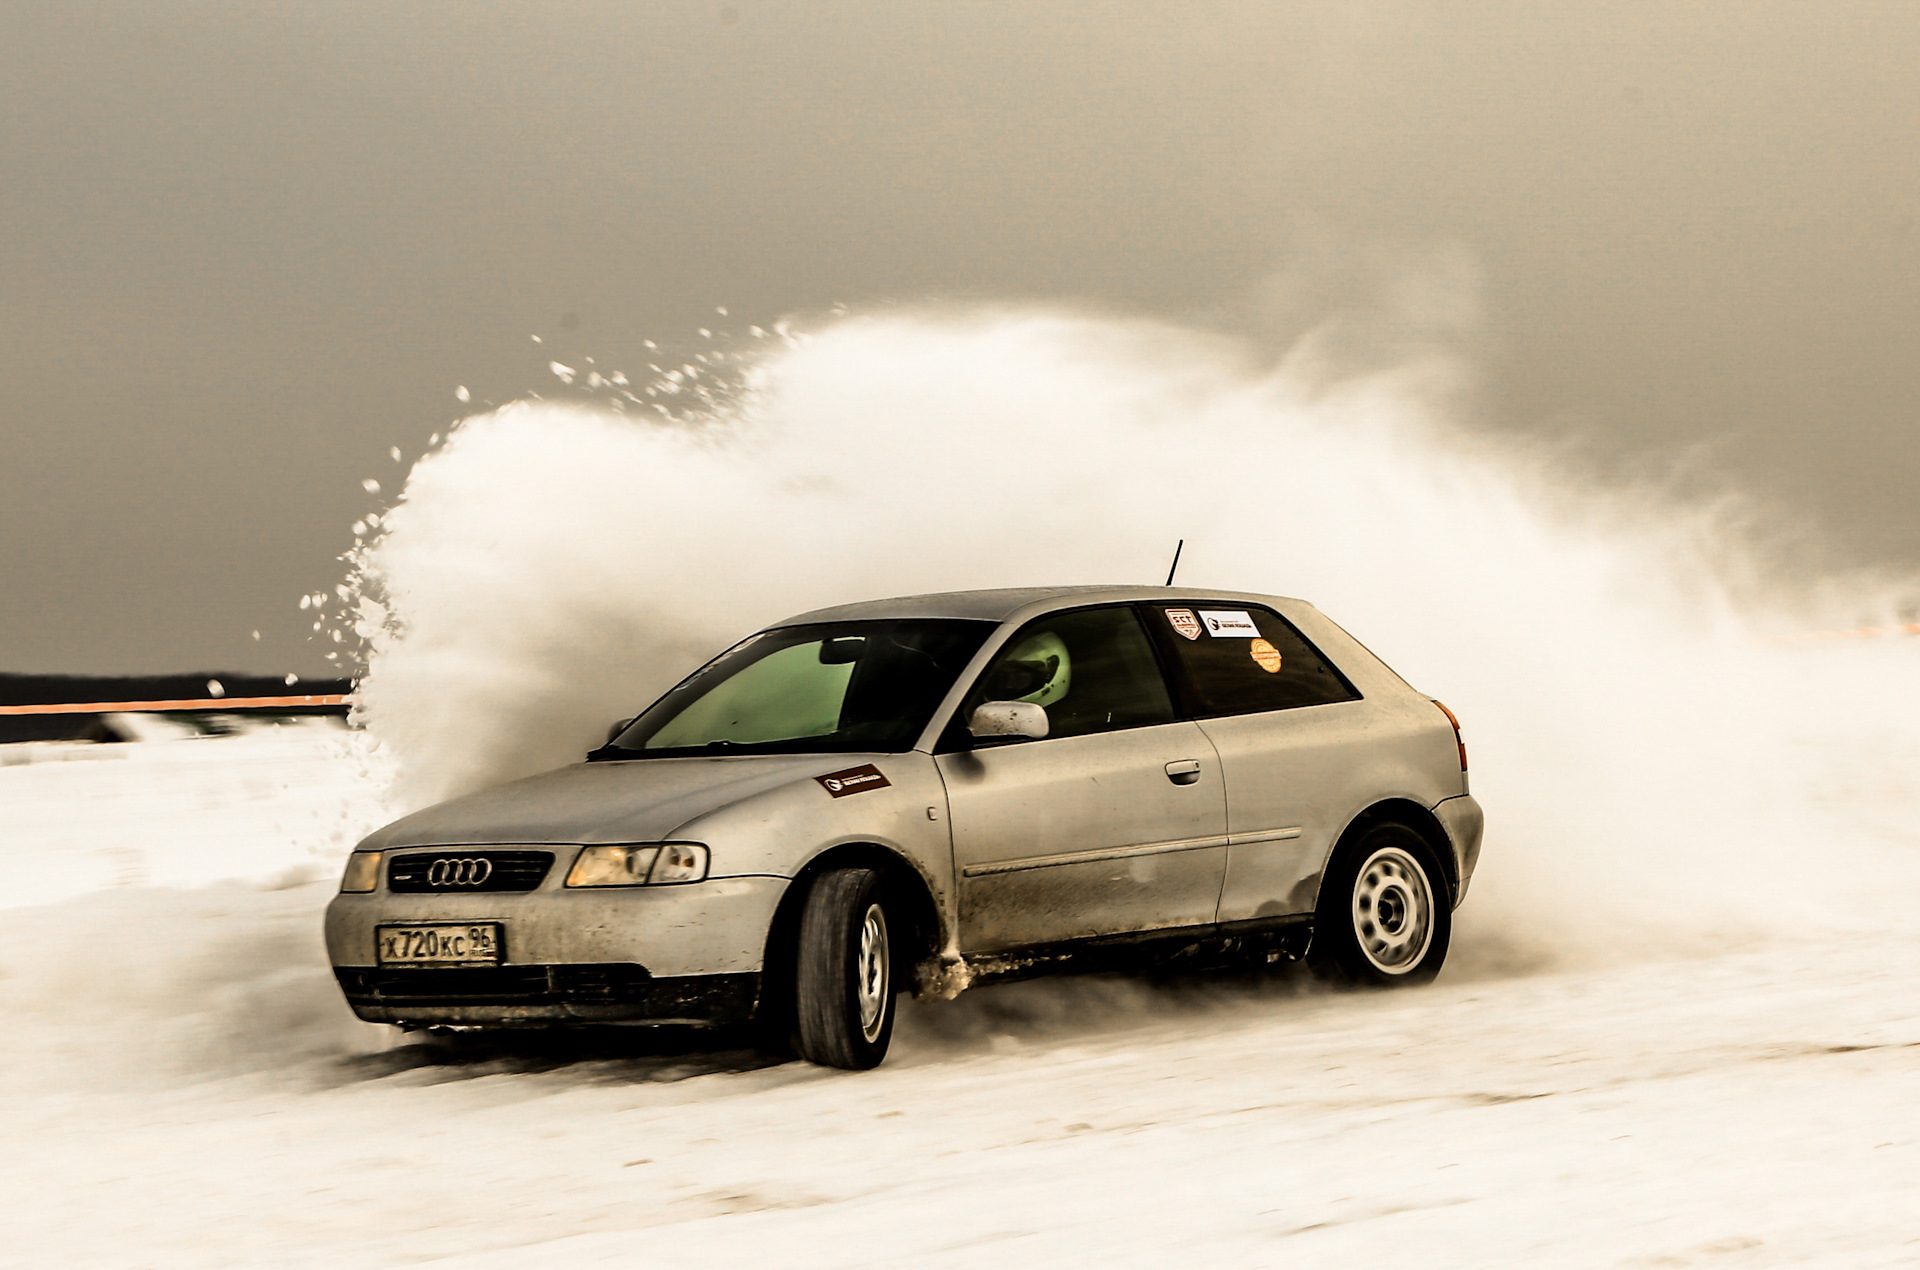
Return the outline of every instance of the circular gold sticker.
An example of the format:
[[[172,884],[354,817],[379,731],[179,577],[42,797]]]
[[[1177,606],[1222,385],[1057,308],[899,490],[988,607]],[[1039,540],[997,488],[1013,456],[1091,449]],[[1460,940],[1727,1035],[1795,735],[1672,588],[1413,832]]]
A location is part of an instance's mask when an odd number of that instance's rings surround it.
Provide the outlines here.
[[[1269,673],[1278,673],[1282,666],[1282,656],[1273,644],[1264,638],[1256,638],[1250,641],[1249,650],[1254,661],[1264,670]]]

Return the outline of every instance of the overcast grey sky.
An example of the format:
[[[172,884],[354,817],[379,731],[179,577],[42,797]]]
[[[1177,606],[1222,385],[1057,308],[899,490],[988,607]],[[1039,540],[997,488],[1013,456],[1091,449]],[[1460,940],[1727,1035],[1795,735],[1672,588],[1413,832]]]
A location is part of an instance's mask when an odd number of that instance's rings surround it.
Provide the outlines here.
[[[1819,525],[1851,560],[1920,566],[1920,357],[1920,11],[1908,3],[1651,3],[834,3],[202,4],[8,4],[0,17],[0,670],[105,672],[213,668],[323,672],[293,600],[336,580],[365,475],[392,475],[389,445],[413,455],[454,415],[453,385],[501,398],[543,386],[530,331],[617,362],[643,339],[683,337],[725,303],[736,327],[831,304],[991,297],[1076,302],[1220,325],[1259,310],[1264,278],[1311,279],[1298,315],[1349,299],[1381,263],[1452,251],[1482,278],[1482,425],[1574,438],[1595,465],[1654,471],[1690,446],[1763,498],[1782,524]]]

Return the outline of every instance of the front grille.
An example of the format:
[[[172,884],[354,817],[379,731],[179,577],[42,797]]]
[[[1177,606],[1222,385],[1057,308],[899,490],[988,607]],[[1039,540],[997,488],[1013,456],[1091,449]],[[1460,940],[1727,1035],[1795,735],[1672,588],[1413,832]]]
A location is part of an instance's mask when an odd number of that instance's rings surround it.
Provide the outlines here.
[[[388,890],[398,893],[528,892],[537,888],[545,878],[555,859],[553,851],[475,849],[393,856],[388,866]]]
[[[349,999],[369,1004],[404,1005],[615,1005],[647,1000],[651,976],[646,967],[633,963],[546,964],[435,968],[399,967],[335,967],[337,979]]]

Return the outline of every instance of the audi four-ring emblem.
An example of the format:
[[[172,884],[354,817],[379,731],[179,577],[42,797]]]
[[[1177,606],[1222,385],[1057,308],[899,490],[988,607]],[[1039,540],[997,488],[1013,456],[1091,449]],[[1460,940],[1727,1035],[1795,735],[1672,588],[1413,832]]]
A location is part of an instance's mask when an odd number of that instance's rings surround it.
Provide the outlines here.
[[[492,861],[486,858],[441,858],[433,861],[427,872],[427,880],[430,885],[449,887],[465,886],[476,887],[482,885],[490,876],[493,869]]]

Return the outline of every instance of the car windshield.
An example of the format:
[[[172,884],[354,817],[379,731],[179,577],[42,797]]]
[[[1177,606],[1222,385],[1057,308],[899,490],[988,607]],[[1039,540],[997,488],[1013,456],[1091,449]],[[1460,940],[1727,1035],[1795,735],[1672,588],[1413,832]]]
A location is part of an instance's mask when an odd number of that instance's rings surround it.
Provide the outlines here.
[[[764,630],[721,655],[667,693],[592,758],[623,759],[744,753],[901,752],[912,746],[955,679],[994,628],[992,622],[915,619],[814,624]]]

